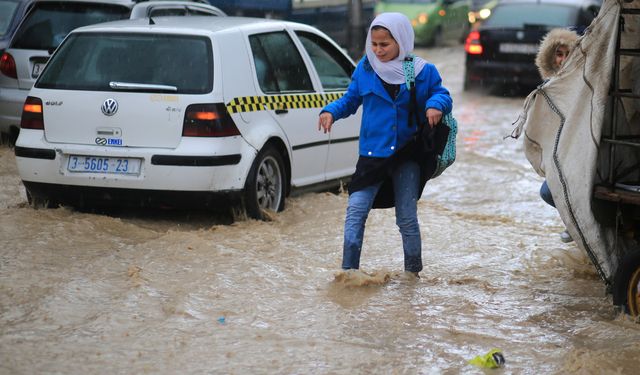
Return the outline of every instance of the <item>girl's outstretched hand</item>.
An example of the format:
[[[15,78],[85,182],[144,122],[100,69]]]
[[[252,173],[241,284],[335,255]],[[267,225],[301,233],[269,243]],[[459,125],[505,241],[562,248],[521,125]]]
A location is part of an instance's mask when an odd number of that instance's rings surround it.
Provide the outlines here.
[[[442,113],[441,111],[434,108],[428,108],[426,112],[426,116],[428,120],[429,126],[432,128],[437,124],[439,123],[442,117]]]
[[[318,130],[324,130],[324,133],[327,133],[331,131],[331,128],[334,121],[332,114],[328,112],[324,112],[320,114],[318,124]]]

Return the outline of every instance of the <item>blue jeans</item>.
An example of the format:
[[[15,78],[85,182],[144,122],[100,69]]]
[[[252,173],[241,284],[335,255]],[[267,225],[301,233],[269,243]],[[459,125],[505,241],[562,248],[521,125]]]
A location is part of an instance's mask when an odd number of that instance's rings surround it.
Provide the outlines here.
[[[541,197],[546,203],[555,208],[555,204],[551,193],[546,180],[545,180],[541,186],[540,191],[540,195]]]
[[[419,272],[423,269],[421,254],[421,238],[419,225],[417,217],[417,201],[419,197],[420,166],[415,161],[409,160],[399,164],[392,174],[392,181],[394,189],[395,201],[396,223],[401,233],[404,253],[404,267],[406,271]],[[349,197],[346,215],[344,233],[343,260],[342,269],[358,269],[359,265],[366,221],[376,195],[382,184],[381,182],[352,193]]]

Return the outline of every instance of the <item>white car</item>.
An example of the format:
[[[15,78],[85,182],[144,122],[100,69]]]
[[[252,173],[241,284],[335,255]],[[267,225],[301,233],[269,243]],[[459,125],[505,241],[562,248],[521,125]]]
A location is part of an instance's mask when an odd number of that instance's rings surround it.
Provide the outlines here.
[[[135,0],[35,0],[16,31],[7,50],[0,56],[0,133],[13,136],[17,135],[20,122],[21,110],[29,90],[46,64],[51,54],[71,30],[78,27],[109,21],[131,18],[131,19],[173,15],[180,16],[201,15],[226,16],[219,8],[196,1],[145,1],[137,4]]]
[[[228,17],[163,17],[151,19],[121,21],[85,27],[73,31],[54,54],[32,89],[24,105],[20,133],[15,149],[18,170],[30,200],[36,206],[96,204],[154,205],[184,207],[183,202],[189,201],[201,206],[215,207],[220,202],[244,205],[250,217],[263,218],[264,210],[282,211],[287,193],[335,186],[353,173],[357,159],[360,112],[340,122],[327,134],[317,130],[318,114],[323,106],[341,96],[349,85],[354,63],[331,39],[313,27],[283,21]]]

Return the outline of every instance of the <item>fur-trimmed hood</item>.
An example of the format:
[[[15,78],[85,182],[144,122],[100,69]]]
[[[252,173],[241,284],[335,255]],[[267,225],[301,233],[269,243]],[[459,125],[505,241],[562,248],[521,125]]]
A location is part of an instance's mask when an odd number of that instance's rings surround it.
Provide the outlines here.
[[[556,28],[546,34],[541,43],[536,58],[535,62],[542,78],[546,80],[554,75],[559,71],[554,66],[555,53],[556,49],[559,45],[566,45],[569,47],[569,51],[572,51],[579,36],[576,32],[566,29]]]

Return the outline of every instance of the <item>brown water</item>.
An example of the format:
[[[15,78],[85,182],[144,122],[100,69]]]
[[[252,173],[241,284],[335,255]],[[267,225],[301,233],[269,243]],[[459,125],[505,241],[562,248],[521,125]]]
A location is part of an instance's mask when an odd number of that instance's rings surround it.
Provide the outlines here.
[[[81,213],[71,209],[35,210],[27,207],[11,148],[0,146],[0,374],[170,373],[399,374],[550,374],[635,374],[640,367],[640,327],[625,316],[617,313],[587,256],[573,244],[561,244],[558,234],[564,229],[556,213],[537,196],[541,181],[524,158],[520,141],[505,140],[524,98],[461,92],[464,55],[460,46],[420,52],[438,66],[454,98],[454,113],[459,122],[458,161],[440,177],[429,183],[419,204],[425,267],[419,280],[404,276],[401,243],[392,210],[374,210],[369,219],[361,265],[366,274],[338,276],[346,195],[309,194],[290,200],[287,209],[272,222],[240,221],[229,225],[224,219],[197,212],[122,211],[108,215]],[[495,347],[502,350],[507,362],[503,369],[492,371],[475,368],[466,361]]]

